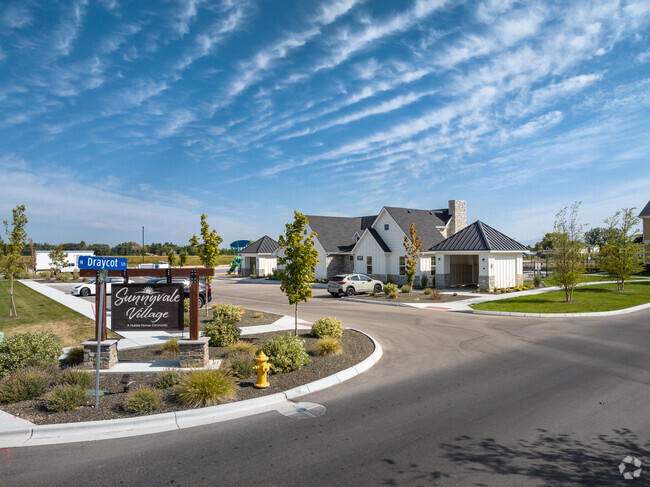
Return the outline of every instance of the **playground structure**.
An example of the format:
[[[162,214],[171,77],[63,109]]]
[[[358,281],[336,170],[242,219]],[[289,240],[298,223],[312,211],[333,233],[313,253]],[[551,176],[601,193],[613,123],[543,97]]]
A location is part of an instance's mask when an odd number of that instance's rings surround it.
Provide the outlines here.
[[[240,253],[243,249],[249,246],[253,242],[249,240],[238,240],[231,243],[230,246],[233,251],[234,258],[230,268],[227,272],[228,275],[232,275],[236,273],[236,275],[241,275],[242,263],[242,257]]]

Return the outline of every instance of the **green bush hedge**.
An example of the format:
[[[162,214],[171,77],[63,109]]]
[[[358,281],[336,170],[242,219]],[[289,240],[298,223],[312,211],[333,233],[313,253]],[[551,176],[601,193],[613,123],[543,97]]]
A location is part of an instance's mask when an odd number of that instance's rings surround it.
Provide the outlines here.
[[[0,343],[0,378],[20,368],[31,365],[52,364],[58,364],[58,359],[62,352],[62,348],[57,338],[54,334],[38,333],[25,333],[12,336]]]
[[[241,331],[234,322],[222,321],[218,318],[215,318],[212,322],[206,324],[202,332],[203,336],[210,337],[209,346],[214,347],[219,347],[230,346],[237,342],[241,333]]]
[[[226,401],[234,397],[236,393],[235,382],[232,376],[220,370],[212,369],[193,370],[184,374],[177,388],[178,399],[184,404],[195,407],[209,406]]]
[[[0,380],[0,403],[12,403],[35,398],[45,393],[48,387],[56,380],[54,371],[52,367],[43,366],[39,367],[27,367],[14,371]]]
[[[57,274],[56,279],[56,280],[64,282],[71,280],[72,276],[72,274],[65,272],[61,272]]]
[[[245,351],[231,351],[228,356],[228,363],[230,368],[235,375],[241,378],[248,378],[252,376],[254,372],[253,368],[255,365],[255,361],[252,355]]]
[[[166,370],[158,374],[156,382],[156,386],[161,389],[167,389],[176,385],[180,382],[182,377],[181,373],[175,370]]]
[[[67,355],[62,361],[62,363],[67,364],[71,364],[71,365],[83,363],[84,359],[84,350],[82,346],[78,346],[69,350]]]
[[[404,293],[410,293],[411,291],[411,286],[407,284],[404,284],[401,288],[401,292]]]
[[[61,374],[59,381],[60,384],[77,385],[85,389],[89,389],[93,387],[95,382],[95,377],[91,371],[76,367],[71,367],[64,370]]]
[[[75,410],[79,407],[84,405],[87,403],[87,399],[84,388],[78,385],[65,384],[67,385],[60,385],[48,393],[47,398],[47,408],[52,411],[58,412]]]
[[[396,284],[392,283],[388,282],[390,283],[386,283],[383,287],[383,290],[386,295],[390,295],[391,293],[395,293],[398,291],[398,287]]]
[[[342,338],[344,329],[342,326],[341,321],[335,318],[329,317],[325,317],[327,318],[322,318],[313,323],[311,330],[311,335],[317,338],[322,338],[326,336],[337,338]]]
[[[331,337],[323,337],[317,341],[316,348],[316,354],[322,356],[333,355],[337,355],[342,353],[342,347],[338,339]]]
[[[126,411],[139,414],[143,414],[155,411],[159,407],[161,399],[161,392],[151,386],[143,385],[131,391],[127,395],[122,405],[122,406]]]
[[[271,373],[284,372],[289,372],[295,370],[299,370],[306,364],[311,362],[304,348],[304,341],[297,337],[292,337],[289,332],[287,335],[270,339],[262,346],[262,350],[269,358],[270,369]]]
[[[240,321],[244,310],[241,306],[226,303],[224,304],[213,305],[213,320],[219,320],[223,322],[229,322],[236,323]]]

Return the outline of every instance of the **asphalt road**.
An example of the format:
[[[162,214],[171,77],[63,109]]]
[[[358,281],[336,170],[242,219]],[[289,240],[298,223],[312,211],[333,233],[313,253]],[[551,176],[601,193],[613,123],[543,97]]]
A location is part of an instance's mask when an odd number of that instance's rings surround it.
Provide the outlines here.
[[[290,419],[276,412],[189,430],[116,440],[6,450],[0,458],[2,486],[136,485],[171,486],[233,485],[297,486],[434,485],[439,486],[650,485],[650,357],[650,311],[593,319],[505,318],[344,302],[330,297],[324,290],[316,290],[314,299],[300,306],[300,317],[311,321],[323,316],[337,316],[345,325],[363,329],[378,339],[384,349],[384,356],[372,370],[339,386],[299,399],[327,406],[325,415],[309,420]],[[276,285],[217,282],[213,287],[214,302],[234,302],[253,308],[288,314],[293,312]],[[626,482],[618,469],[622,459],[628,455],[639,458],[646,466],[640,478]]]

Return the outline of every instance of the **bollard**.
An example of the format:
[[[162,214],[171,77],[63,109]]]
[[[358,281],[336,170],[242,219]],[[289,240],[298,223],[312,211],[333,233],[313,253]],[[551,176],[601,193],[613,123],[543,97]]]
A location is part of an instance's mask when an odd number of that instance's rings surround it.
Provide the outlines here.
[[[264,388],[269,387],[270,383],[267,380],[267,374],[271,366],[268,363],[268,357],[261,350],[259,354],[255,359],[258,364],[252,368],[257,372],[257,381],[254,385],[254,387],[259,388]]]

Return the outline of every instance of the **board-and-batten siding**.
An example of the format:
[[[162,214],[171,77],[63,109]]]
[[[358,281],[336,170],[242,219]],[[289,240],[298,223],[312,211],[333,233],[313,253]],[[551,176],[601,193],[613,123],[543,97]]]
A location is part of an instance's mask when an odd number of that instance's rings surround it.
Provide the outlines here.
[[[378,233],[382,239],[390,249],[392,253],[385,257],[385,267],[382,273],[396,275],[399,273],[399,256],[405,256],[405,250],[403,244],[405,235],[399,226],[391,216],[384,209],[380,214],[372,226]],[[384,224],[389,224],[389,230],[384,230]],[[372,272],[376,274],[377,272]]]
[[[384,252],[376,241],[369,233],[365,233],[355,247],[354,262],[354,269],[355,273],[367,274],[367,256],[372,256],[373,265],[372,274],[385,274],[385,254]],[[358,260],[358,256],[363,257],[363,260]]]
[[[259,276],[265,276],[273,273],[276,268],[277,264],[277,258],[269,256],[258,256]]]
[[[496,254],[491,257],[491,264],[493,264],[490,274],[494,276],[495,280],[495,287],[500,288],[504,288],[517,286],[517,273],[518,261],[521,262],[521,258],[515,258],[511,255],[505,254]],[[522,271],[519,272],[521,275]]]
[[[318,252],[318,257],[319,261],[315,268],[315,279],[327,279],[327,254],[324,248],[316,236],[313,240],[314,242],[314,247]],[[306,225],[307,235],[310,235],[313,231],[309,225]]]

